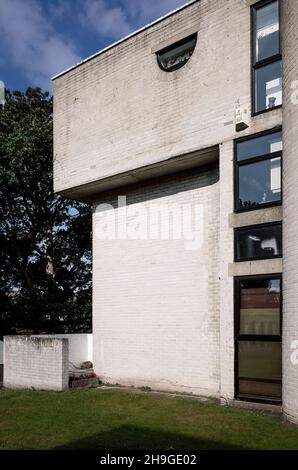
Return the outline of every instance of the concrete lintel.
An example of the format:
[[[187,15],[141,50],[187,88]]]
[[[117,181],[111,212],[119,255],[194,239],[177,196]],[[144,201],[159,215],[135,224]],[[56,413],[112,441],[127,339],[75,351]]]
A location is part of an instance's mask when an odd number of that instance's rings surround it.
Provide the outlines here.
[[[178,33],[173,36],[169,37],[168,39],[163,41],[156,44],[151,48],[151,52],[154,53],[158,52],[167,47],[197,32],[198,32],[199,26],[198,24],[197,26],[187,29]]]
[[[229,277],[242,276],[256,275],[271,274],[278,274],[282,273],[283,267],[281,258],[275,258],[277,259],[261,260],[247,261],[231,263],[229,265]]]
[[[283,217],[283,213],[282,206],[275,206],[275,207],[260,209],[251,211],[247,211],[242,213],[233,213],[229,215],[229,224],[231,228],[243,227],[247,226],[267,223],[271,223],[281,221]]]

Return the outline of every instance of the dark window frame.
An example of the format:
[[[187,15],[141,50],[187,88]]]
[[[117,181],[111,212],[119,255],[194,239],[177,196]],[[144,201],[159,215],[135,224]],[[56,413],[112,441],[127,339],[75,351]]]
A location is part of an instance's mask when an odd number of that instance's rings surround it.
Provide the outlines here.
[[[283,277],[281,272],[268,275],[260,275],[240,276],[234,277],[234,396],[236,400],[243,401],[248,401],[264,403],[278,404],[282,404],[282,398],[279,400],[262,397],[245,395],[239,395],[239,378],[238,374],[239,360],[239,356],[238,345],[239,341],[253,341],[276,342],[280,342],[282,346],[283,308]],[[240,318],[241,296],[240,282],[254,280],[261,280],[280,279],[280,335],[248,335],[240,334]],[[277,382],[282,384],[282,380]]]
[[[255,261],[271,259],[282,258],[283,254],[267,256],[265,257],[250,257],[241,259],[237,259],[237,239],[236,235],[238,231],[260,228],[265,228],[275,226],[281,226],[281,244],[282,242],[283,232],[282,221],[277,221],[273,222],[270,222],[261,224],[257,224],[245,226],[238,227],[234,228],[234,262],[239,263],[249,261]]]
[[[191,57],[184,63],[173,66],[174,67],[168,69],[164,67],[161,61],[159,56],[168,52],[175,48],[180,46],[184,44],[193,39],[195,39],[195,43],[194,48],[192,52],[192,55],[197,45],[197,43],[198,33],[196,32],[182,39],[175,42],[156,52],[156,56],[158,65],[162,71],[170,73],[175,71],[183,67],[191,58]]]
[[[247,207],[240,207],[239,202],[239,167],[262,161],[268,160],[280,157],[281,159],[281,174],[282,176],[283,170],[282,150],[277,152],[269,153],[264,154],[259,156],[247,158],[238,162],[237,157],[237,144],[246,141],[250,140],[277,132],[282,132],[282,126],[278,126],[255,134],[251,134],[248,136],[242,137],[234,140],[234,208],[234,213],[241,213],[247,211],[258,210],[270,207],[278,206],[282,205],[283,201],[283,178],[281,177],[281,196],[279,201],[274,201],[266,203],[259,204],[255,206]]]
[[[279,61],[282,61],[281,44],[281,2],[282,1],[278,0],[279,22],[279,53],[262,60],[258,61],[256,59],[256,14],[257,10],[277,0],[261,0],[261,1],[251,6],[251,103],[252,101],[251,112],[252,116],[256,116],[265,113],[281,108],[282,104],[264,110],[256,111],[256,98],[255,89],[256,81],[255,79],[256,71],[264,66],[272,64]]]

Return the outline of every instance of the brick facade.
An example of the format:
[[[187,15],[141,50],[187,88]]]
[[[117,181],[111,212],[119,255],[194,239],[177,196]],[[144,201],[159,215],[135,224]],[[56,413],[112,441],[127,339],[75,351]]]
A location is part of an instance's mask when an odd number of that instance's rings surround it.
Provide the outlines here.
[[[298,203],[297,183],[298,179],[297,153],[298,147],[298,64],[298,1],[286,0],[283,3],[283,21],[284,29],[283,44],[284,66],[284,91],[283,134],[284,141],[283,164],[283,210],[284,214],[283,227],[283,258],[284,262],[283,287],[283,401],[284,412],[290,420],[298,423],[298,365],[291,360],[294,349],[298,349],[298,252],[297,237]]]
[[[294,0],[281,0],[283,11],[284,106],[259,115],[251,116],[251,33],[250,6],[256,2],[252,0],[202,0],[194,2],[102,52],[54,79],[54,185],[56,191],[70,197],[93,201],[93,322],[95,370],[105,381],[216,396],[226,403],[234,399],[234,303],[233,276],[285,273],[284,284],[283,401],[285,414],[293,421],[298,419],[297,387],[298,383],[298,368],[289,361],[291,346],[298,337],[298,324],[296,308],[298,304],[298,252],[296,248],[297,192],[296,148],[298,115],[298,105],[293,106],[291,84],[297,77],[297,42],[298,2]],[[253,210],[246,214],[233,213],[234,140],[278,127],[284,124],[284,207]],[[177,207],[191,202],[203,206],[204,230],[203,245],[196,251],[186,250],[181,240],[105,240],[96,236],[96,230],[105,214],[108,220],[122,216],[116,204],[118,195],[126,195],[129,208],[147,210],[150,205],[168,202]],[[281,221],[284,216],[284,258],[234,263],[234,227]],[[183,68],[167,74],[158,67],[155,52],[195,31],[199,34],[192,58]],[[238,105],[248,106],[248,128],[237,133],[235,127],[235,111]],[[189,170],[192,155],[197,163]],[[102,203],[113,205],[102,210]]]

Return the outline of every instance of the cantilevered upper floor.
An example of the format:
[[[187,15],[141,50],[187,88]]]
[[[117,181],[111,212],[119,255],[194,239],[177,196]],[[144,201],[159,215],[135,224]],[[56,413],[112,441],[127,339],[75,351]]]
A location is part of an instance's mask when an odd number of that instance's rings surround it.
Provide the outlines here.
[[[221,142],[280,125],[282,117],[279,100],[281,95],[280,76],[267,79],[260,78],[262,90],[258,96],[259,106],[267,108],[268,113],[260,115],[252,102],[251,80],[253,67],[251,56],[251,5],[257,2],[250,0],[201,0],[192,2],[149,25],[60,74],[54,78],[54,188],[56,192],[79,199],[92,199],[94,194],[113,187],[129,184],[142,179],[205,164],[218,158],[218,146]],[[243,106],[247,124],[236,131],[235,122],[235,111]],[[275,57],[275,68],[279,68],[278,53]],[[270,25],[265,17],[262,22]]]

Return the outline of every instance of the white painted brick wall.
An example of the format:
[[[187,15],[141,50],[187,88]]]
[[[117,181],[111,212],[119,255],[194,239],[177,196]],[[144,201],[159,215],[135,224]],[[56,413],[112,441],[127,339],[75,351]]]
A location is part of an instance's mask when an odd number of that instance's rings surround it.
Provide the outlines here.
[[[3,383],[6,388],[32,388],[50,390],[63,390],[68,388],[68,339],[43,338],[20,336],[6,336],[4,339],[4,354],[5,358],[4,377]]]
[[[71,368],[72,365],[79,367],[83,361],[93,361],[93,338],[92,334],[77,334],[62,334],[40,335],[34,335],[35,337],[46,338],[57,338],[59,339],[64,338],[68,340],[69,358],[69,367]]]
[[[298,180],[298,93],[291,86],[292,82],[298,79],[298,2],[294,0],[283,0],[283,27],[284,31],[283,42],[284,81],[283,128],[284,141],[283,164],[283,176],[284,180],[283,189],[284,194],[283,199],[284,218],[283,227],[283,264],[284,268],[283,287],[283,406],[286,416],[292,421],[298,423],[298,365],[291,361],[291,356],[294,351],[291,347],[294,341],[298,341],[298,249],[297,238],[298,230],[297,226],[298,216],[298,194],[297,190]]]
[[[219,396],[219,288],[218,271],[219,185],[216,181],[217,170],[207,171],[200,170],[188,175],[170,177],[130,190],[127,196],[129,204],[145,208],[150,204],[168,203],[177,205],[189,203],[202,204],[204,209],[203,244],[201,250],[191,251],[185,250],[182,240],[141,240],[113,241],[93,240],[93,309],[94,363],[95,372],[106,382],[138,386],[150,386],[155,389],[176,390],[206,395]],[[93,212],[94,234],[100,216],[98,209]]]

